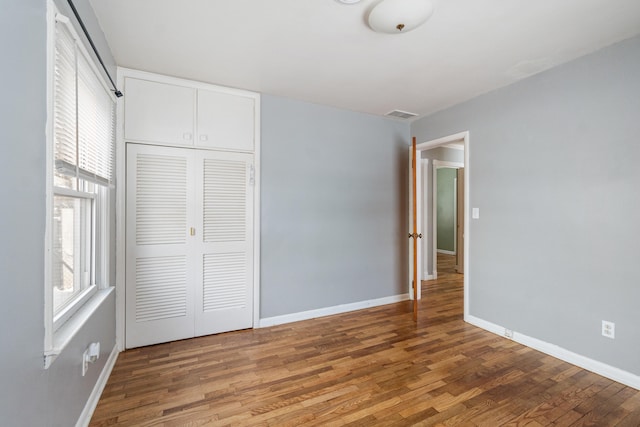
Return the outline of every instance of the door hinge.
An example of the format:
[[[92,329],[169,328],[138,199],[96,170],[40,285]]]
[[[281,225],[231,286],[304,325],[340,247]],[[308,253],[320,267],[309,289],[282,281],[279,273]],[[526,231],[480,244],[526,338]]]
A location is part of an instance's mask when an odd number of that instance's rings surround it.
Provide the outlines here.
[[[253,164],[249,165],[250,168],[249,173],[249,185],[255,185],[255,169]]]

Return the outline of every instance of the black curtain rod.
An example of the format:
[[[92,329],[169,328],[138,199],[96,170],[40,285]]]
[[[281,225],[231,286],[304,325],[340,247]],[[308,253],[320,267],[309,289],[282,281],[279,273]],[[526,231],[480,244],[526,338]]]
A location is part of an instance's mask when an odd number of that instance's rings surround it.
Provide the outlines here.
[[[119,90],[118,90],[101,57],[80,16],[72,0],[67,0],[73,12],[81,27],[91,46],[110,82],[113,87],[113,91],[116,97],[122,97],[123,93]]]

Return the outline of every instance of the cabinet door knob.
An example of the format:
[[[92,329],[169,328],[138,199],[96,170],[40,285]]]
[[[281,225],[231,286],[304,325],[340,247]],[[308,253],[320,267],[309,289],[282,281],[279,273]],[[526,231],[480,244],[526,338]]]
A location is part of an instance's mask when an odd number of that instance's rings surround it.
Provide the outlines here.
[[[208,141],[208,135],[204,134],[202,134],[199,136],[199,140],[203,142]]]
[[[191,140],[192,138],[192,134],[189,132],[185,132],[183,135],[183,139],[186,140]]]

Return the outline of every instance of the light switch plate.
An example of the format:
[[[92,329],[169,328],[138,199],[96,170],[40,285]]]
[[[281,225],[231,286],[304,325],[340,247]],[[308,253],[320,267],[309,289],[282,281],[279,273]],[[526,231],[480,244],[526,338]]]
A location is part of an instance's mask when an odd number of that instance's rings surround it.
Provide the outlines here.
[[[472,208],[472,218],[475,219],[479,219],[479,208]]]

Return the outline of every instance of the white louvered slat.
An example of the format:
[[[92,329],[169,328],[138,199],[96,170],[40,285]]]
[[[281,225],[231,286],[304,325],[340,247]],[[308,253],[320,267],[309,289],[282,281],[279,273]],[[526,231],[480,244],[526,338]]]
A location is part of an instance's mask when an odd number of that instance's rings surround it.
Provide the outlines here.
[[[136,262],[136,287],[135,310],[136,322],[146,322],[156,320],[187,316],[187,264],[185,255],[168,257],[138,258]]]
[[[91,72],[91,67],[86,59],[81,56],[78,59],[79,76],[78,81],[78,136],[79,140],[78,149],[78,167],[89,175],[93,175],[107,181],[112,180],[115,140],[115,133],[112,124],[115,112],[115,105],[112,101],[109,94],[105,90],[97,76]]]
[[[241,161],[214,159],[204,159],[204,196],[203,207],[204,241],[208,243],[219,242],[244,241],[246,237],[246,188],[247,184],[246,169],[246,163]]]
[[[56,29],[55,56],[54,95],[54,124],[55,160],[69,164],[76,165],[77,147],[76,84],[76,47],[72,37],[65,25],[57,24]]]
[[[208,312],[216,310],[238,308],[245,307],[247,300],[246,289],[247,271],[247,256],[245,252],[208,254],[203,256],[203,311]]]
[[[186,243],[187,217],[187,161],[186,157],[148,154],[137,154],[136,197],[136,244],[141,245],[168,244],[182,244]]]

